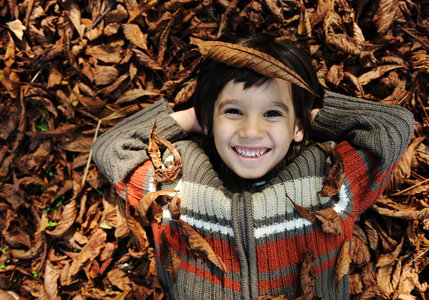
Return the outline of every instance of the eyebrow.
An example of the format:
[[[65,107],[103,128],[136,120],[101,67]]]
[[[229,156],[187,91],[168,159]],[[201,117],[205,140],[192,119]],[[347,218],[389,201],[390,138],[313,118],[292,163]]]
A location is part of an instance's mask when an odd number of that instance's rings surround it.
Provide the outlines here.
[[[270,105],[285,110],[288,114],[290,110],[288,106],[285,104],[279,101],[273,100],[274,101],[270,101]],[[229,105],[234,104],[238,101],[234,99],[224,99],[219,105],[218,110],[222,110],[225,106]]]

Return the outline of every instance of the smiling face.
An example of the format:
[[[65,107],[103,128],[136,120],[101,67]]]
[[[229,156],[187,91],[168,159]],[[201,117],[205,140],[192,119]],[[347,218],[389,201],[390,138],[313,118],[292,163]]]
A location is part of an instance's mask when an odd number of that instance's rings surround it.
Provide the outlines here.
[[[213,119],[213,135],[216,148],[221,158],[231,170],[235,172],[239,177],[246,179],[256,179],[262,177],[275,167],[285,156],[288,151],[292,141],[299,142],[303,140],[304,132],[301,121],[296,119],[292,101],[291,86],[288,82],[278,79],[271,79],[260,85],[244,89],[244,83],[238,83],[231,81],[224,87],[215,103]]]

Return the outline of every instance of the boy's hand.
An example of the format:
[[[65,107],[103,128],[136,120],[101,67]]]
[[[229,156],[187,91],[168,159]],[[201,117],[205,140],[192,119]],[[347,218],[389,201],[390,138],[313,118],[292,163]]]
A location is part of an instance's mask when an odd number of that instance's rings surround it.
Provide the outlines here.
[[[197,120],[194,109],[193,107],[188,109],[171,113],[170,115],[182,128],[185,132],[189,134],[194,133],[202,133],[202,129]]]
[[[310,124],[311,124],[319,112],[321,110],[318,108],[314,109],[311,111],[311,117],[310,122],[311,120]]]

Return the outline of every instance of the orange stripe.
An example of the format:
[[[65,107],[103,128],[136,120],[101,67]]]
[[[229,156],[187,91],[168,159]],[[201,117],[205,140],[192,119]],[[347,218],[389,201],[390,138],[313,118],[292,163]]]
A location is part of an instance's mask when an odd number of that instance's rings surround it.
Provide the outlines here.
[[[146,180],[148,171],[152,166],[152,162],[149,160],[144,163],[136,168],[132,173],[128,175],[126,180],[128,183],[127,193],[128,199],[130,205],[135,208],[144,195],[143,185]],[[116,191],[120,196],[123,193],[125,186],[124,180],[116,184]]]

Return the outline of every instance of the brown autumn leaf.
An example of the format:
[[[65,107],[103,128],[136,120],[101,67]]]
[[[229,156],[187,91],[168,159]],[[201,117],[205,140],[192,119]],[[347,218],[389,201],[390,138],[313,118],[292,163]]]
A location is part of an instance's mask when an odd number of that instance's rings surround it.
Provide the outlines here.
[[[147,45],[147,38],[148,34],[143,34],[143,33],[140,28],[137,24],[122,24],[122,29],[126,38],[138,47],[144,50],[148,50]]]
[[[165,231],[162,231],[161,235],[162,245],[161,243],[160,256],[160,260],[162,265],[170,274],[174,282],[176,280],[177,274],[181,261],[180,257],[178,256],[176,252],[170,244],[169,244]]]
[[[158,197],[170,195],[174,193],[177,194],[177,191],[173,189],[168,189],[170,190],[160,190],[146,194],[143,197],[139,202],[136,208],[142,218],[147,222],[148,222],[147,214],[153,202],[155,202]]]
[[[49,261],[47,261],[44,274],[44,286],[46,291],[50,298],[50,299],[57,300],[62,299],[59,297],[58,290],[58,280],[60,275],[60,271],[58,267],[53,264]]]
[[[101,86],[108,85],[112,83],[118,78],[119,74],[119,73],[118,69],[112,66],[97,66],[94,70],[94,80],[96,85]]]
[[[388,183],[386,188],[385,193],[392,192],[398,188],[404,181],[404,179],[409,178],[411,174],[411,163],[415,156],[415,149],[424,141],[425,137],[417,137],[412,139],[412,142],[408,146],[406,150],[399,160],[397,167],[394,171]]]
[[[382,267],[386,266],[391,265],[396,261],[402,249],[402,244],[403,246],[404,239],[401,240],[401,241],[393,252],[380,255],[377,261],[376,267]]]
[[[396,11],[398,7],[399,0],[380,0],[378,3],[377,10],[376,10],[373,18],[377,32],[379,36],[383,36],[387,31],[391,25],[394,21],[396,16]]]
[[[134,89],[128,91],[122,95],[117,99],[116,104],[122,104],[124,103],[133,101],[141,97],[148,96],[155,96],[159,95],[159,93],[142,89]]]
[[[342,246],[339,254],[337,258],[335,269],[335,281],[337,285],[338,285],[343,276],[349,273],[349,269],[351,261],[349,253],[350,242],[349,240],[345,240]]]
[[[204,259],[208,259],[210,261],[225,273],[228,273],[226,266],[222,260],[217,255],[206,240],[188,224],[180,219],[176,221],[180,227],[181,233],[186,239],[188,243],[189,248],[198,256]]]
[[[297,85],[309,91],[313,94],[316,94],[301,77],[289,68],[279,61],[268,55],[262,52],[254,50],[250,48],[228,43],[215,41],[206,41],[204,42],[198,42],[199,51],[204,56],[208,57],[213,60],[221,62],[238,68],[245,67],[253,70],[269,78],[279,78]]]
[[[67,275],[66,283],[67,282],[71,283],[75,275],[81,270],[85,263],[97,257],[104,247],[104,243],[107,237],[106,231],[99,229],[95,230],[87,244],[83,248],[76,258],[73,260]]]
[[[163,70],[163,67],[151,57],[147,54],[137,49],[133,49],[133,52],[136,58],[138,63],[150,69],[155,70]]]
[[[54,237],[60,237],[64,235],[71,227],[74,223],[77,215],[76,201],[75,200],[71,200],[68,204],[64,205],[63,209],[61,213],[61,218],[54,230],[46,230],[46,232],[50,235]]]
[[[331,157],[332,166],[328,175],[322,182],[322,190],[318,192],[322,197],[331,197],[339,193],[345,178],[345,173],[344,164],[341,158],[336,151],[332,148],[320,143],[315,143],[316,145],[327,153],[327,155]]]
[[[148,149],[148,152],[155,169],[154,178],[154,182],[155,184],[172,182],[176,180],[182,170],[182,162],[181,157],[179,153],[171,143],[165,140],[158,138],[156,131],[156,119],[150,134]],[[159,143],[161,143],[170,151],[174,158],[172,165],[168,168],[163,168],[161,161],[161,154],[159,150]]]
[[[371,259],[371,255],[369,249],[369,248],[360,238],[353,234],[351,244],[351,252],[350,256],[351,260],[352,263],[358,265],[363,265],[368,263]]]
[[[307,249],[302,266],[301,265],[300,276],[300,283],[302,294],[305,297],[313,298],[313,288],[315,284],[314,263],[314,251],[311,249]]]
[[[371,81],[379,78],[386,73],[395,69],[402,68],[404,68],[404,66],[394,64],[392,65],[383,65],[379,66],[373,70],[367,72],[359,76],[359,80],[360,84],[364,86],[370,83]]]
[[[89,46],[85,49],[85,53],[105,63],[111,63],[116,64],[120,62],[122,58],[123,54],[123,50],[121,46],[117,45],[96,45],[94,46]]]
[[[17,19],[10,22],[7,22],[6,24],[9,28],[16,36],[19,40],[22,40],[24,34],[24,30],[26,30],[26,28],[19,19]]]
[[[174,220],[178,220],[180,217],[180,199],[176,193],[170,202],[169,208],[171,216]]]
[[[319,211],[314,211],[315,216],[321,223],[323,232],[327,233],[328,234],[337,234],[341,235],[342,233],[342,222],[341,218],[338,214],[332,207],[328,207]]]

